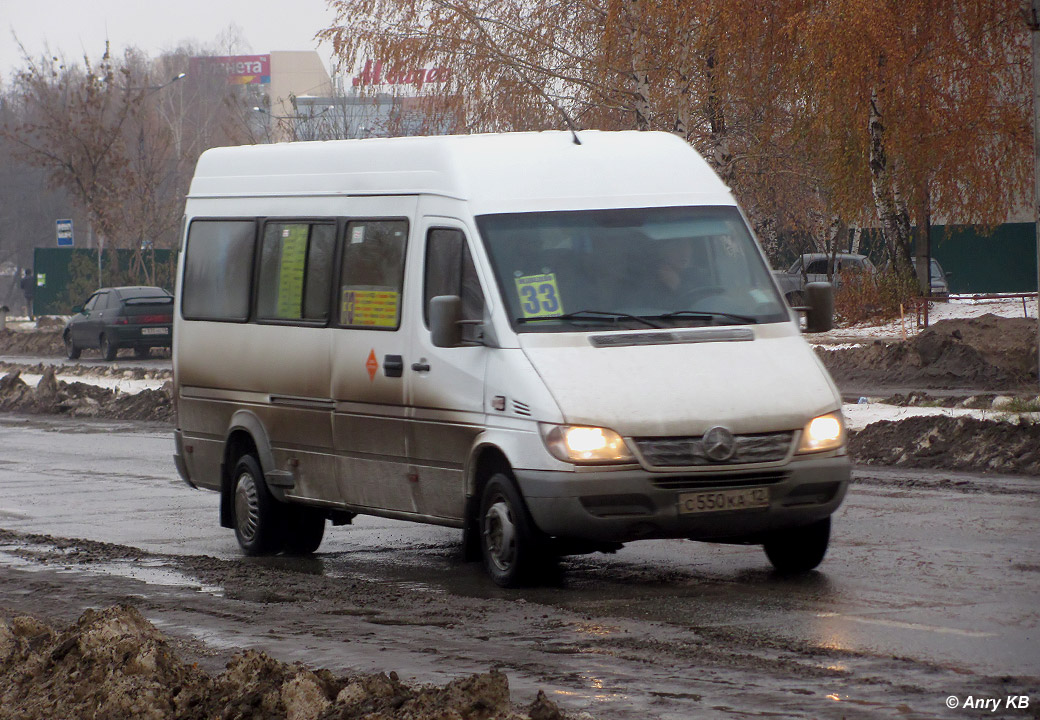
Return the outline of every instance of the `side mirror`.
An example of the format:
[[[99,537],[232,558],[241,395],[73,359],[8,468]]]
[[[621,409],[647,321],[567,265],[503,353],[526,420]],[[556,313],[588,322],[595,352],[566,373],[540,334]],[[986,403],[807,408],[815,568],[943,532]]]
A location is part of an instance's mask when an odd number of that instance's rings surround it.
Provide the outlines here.
[[[462,344],[462,329],[460,322],[462,314],[461,309],[461,297],[453,295],[431,297],[429,304],[429,316],[431,340],[435,347],[456,347]]]
[[[811,333],[826,332],[833,328],[834,302],[834,289],[830,283],[822,282],[807,283],[805,287],[807,301],[806,324],[806,332]]]
[[[83,308],[81,305],[77,305],[72,307],[72,314],[79,314],[83,312]]]

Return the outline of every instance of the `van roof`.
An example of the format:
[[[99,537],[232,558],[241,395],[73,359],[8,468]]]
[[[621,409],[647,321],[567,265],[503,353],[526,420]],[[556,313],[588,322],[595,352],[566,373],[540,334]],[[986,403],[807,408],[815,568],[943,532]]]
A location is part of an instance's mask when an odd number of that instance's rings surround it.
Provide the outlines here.
[[[684,141],[670,133],[579,131],[580,146],[569,131],[390,138],[287,143],[209,149],[200,156],[188,198],[342,195],[398,195],[433,194],[469,201],[474,214],[538,210],[681,205],[735,205],[731,193],[701,156]]]

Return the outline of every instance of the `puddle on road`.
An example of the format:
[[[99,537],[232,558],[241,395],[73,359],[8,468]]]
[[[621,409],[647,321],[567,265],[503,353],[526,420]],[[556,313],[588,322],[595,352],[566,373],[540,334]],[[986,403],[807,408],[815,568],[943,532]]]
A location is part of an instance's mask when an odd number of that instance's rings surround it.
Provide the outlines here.
[[[205,584],[190,576],[170,568],[161,560],[91,562],[72,565],[58,565],[28,558],[19,553],[43,554],[68,554],[70,550],[51,546],[36,547],[29,549],[13,545],[0,546],[0,566],[31,572],[43,572],[48,571],[60,574],[83,574],[132,579],[149,585],[182,588],[189,589],[219,597],[225,596],[225,589],[221,586]]]

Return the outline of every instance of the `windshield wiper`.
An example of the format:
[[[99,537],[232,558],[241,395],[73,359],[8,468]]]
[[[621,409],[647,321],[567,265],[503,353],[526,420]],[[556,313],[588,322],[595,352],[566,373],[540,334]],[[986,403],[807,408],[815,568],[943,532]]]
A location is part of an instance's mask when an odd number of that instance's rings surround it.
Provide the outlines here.
[[[619,312],[592,310],[582,310],[555,316],[536,317],[526,318],[518,318],[516,322],[521,323],[550,320],[597,320],[615,323],[620,320],[627,320],[640,323],[656,329],[661,329],[665,327],[648,318]]]
[[[757,324],[759,319],[749,316],[723,312],[705,311],[681,310],[658,315],[650,316],[655,319],[662,319],[685,318],[710,320],[719,319],[731,319],[747,324]]]

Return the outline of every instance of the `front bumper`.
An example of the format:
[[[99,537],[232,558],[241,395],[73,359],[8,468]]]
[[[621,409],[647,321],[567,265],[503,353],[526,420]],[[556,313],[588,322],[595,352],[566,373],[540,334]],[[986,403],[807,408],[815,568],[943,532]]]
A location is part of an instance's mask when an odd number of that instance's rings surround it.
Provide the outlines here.
[[[652,473],[639,469],[618,471],[570,472],[515,470],[515,476],[535,524],[545,533],[557,537],[606,542],[622,542],[653,538],[686,538],[698,540],[751,541],[771,531],[807,524],[827,517],[837,509],[845,496],[852,467],[847,455],[821,458],[799,458],[780,468],[760,473],[737,472],[699,473]],[[688,514],[679,513],[679,494],[731,489],[740,487],[768,487],[769,507],[752,509]]]

